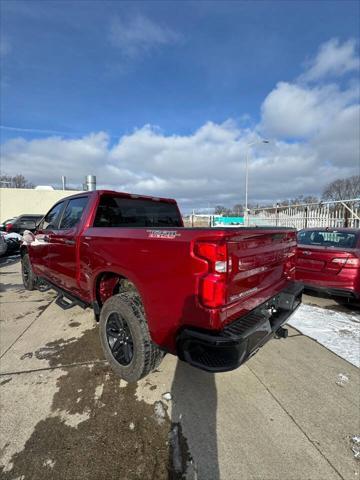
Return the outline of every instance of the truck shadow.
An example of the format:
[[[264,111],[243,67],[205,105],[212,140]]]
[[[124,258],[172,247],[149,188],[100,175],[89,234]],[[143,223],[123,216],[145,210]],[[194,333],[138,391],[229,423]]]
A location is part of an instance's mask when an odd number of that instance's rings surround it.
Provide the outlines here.
[[[169,464],[172,468],[169,474],[169,480],[184,478],[193,479],[220,480],[220,475],[218,462],[216,417],[217,413],[217,394],[214,374],[199,370],[183,362],[178,359],[171,390],[172,400],[172,428],[170,438],[170,459]],[[182,476],[186,471],[186,477]]]

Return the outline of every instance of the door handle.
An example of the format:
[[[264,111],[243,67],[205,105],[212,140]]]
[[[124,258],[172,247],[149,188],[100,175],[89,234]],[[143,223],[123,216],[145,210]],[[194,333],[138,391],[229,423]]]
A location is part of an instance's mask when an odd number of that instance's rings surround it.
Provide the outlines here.
[[[75,240],[73,240],[65,239],[64,242],[65,244],[70,245],[75,245]]]

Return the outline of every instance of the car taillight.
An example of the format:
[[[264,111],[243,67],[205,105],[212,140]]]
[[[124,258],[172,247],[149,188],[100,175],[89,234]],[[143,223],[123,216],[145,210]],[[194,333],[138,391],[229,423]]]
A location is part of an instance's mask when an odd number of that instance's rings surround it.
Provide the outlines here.
[[[7,223],[5,226],[5,231],[8,232],[10,231],[13,225],[12,223]]]
[[[356,268],[360,267],[360,259],[355,257],[349,257],[347,258],[335,258],[331,260],[331,263],[334,264],[338,265],[345,268]]]
[[[199,242],[195,244],[194,254],[207,261],[208,267],[208,273],[203,276],[200,280],[199,287],[199,294],[201,303],[210,308],[218,307],[226,303],[226,279],[228,266],[227,257],[227,249],[226,244],[219,244],[211,242]]]

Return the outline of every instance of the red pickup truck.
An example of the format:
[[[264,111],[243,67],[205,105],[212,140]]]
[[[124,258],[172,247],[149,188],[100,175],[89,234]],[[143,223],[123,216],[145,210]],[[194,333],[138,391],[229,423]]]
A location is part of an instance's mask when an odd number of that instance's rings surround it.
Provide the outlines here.
[[[273,336],[286,337],[288,332],[282,326],[301,302],[302,287],[294,282],[296,245],[296,231],[288,228],[185,228],[176,201],[169,199],[148,197],[110,191],[93,191],[72,196],[58,202],[43,218],[34,233],[25,233],[25,241],[21,249],[23,283],[30,290],[39,285],[48,284],[58,292],[57,304],[64,309],[77,305],[93,308],[99,327],[101,343],[109,363],[118,375],[129,382],[138,380],[156,367],[167,352],[177,355],[183,360],[199,368],[214,372],[228,371],[242,364]]]

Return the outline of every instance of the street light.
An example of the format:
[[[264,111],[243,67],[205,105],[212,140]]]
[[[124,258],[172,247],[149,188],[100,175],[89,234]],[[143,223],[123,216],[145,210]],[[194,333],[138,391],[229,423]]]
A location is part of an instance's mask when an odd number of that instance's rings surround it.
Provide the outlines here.
[[[248,169],[249,157],[250,147],[254,146],[255,145],[263,143],[266,144],[270,143],[269,140],[261,139],[247,144],[246,161],[246,166],[245,187],[245,210],[247,217],[247,224],[248,222]]]

